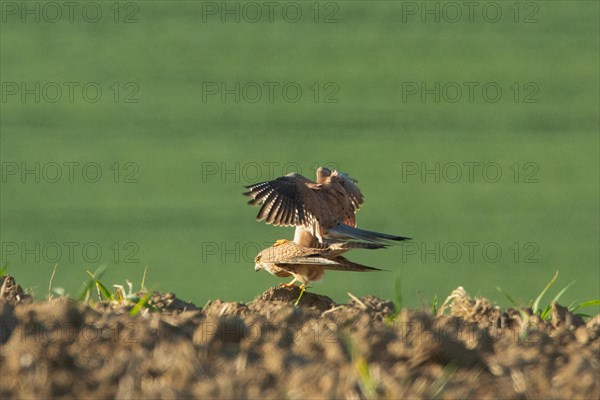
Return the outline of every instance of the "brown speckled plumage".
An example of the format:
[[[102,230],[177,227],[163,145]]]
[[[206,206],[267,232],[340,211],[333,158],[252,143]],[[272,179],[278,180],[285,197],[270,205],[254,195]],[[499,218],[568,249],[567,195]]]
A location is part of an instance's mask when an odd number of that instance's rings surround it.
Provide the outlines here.
[[[320,279],[327,269],[333,270],[363,272],[380,270],[376,268],[354,263],[341,256],[342,253],[354,248],[374,249],[384,247],[383,245],[368,243],[337,242],[333,243],[318,245],[318,247],[307,247],[298,245],[291,241],[285,240],[278,240],[275,244],[261,251],[255,258],[255,270],[264,269],[276,276],[281,277],[293,276],[294,280],[289,285],[297,281],[303,284]]]

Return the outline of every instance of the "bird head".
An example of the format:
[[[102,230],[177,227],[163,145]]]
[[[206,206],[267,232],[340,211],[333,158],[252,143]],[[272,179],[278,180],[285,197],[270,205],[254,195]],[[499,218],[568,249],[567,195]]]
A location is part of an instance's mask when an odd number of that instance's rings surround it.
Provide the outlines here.
[[[255,271],[261,271],[259,270],[263,269],[261,262],[260,262],[262,254],[261,256],[260,252],[255,258]]]
[[[317,178],[317,182],[323,182],[326,178],[330,176],[332,172],[331,170],[325,167],[319,167],[316,172]]]
[[[291,242],[285,239],[281,239],[276,241],[273,245],[259,252],[259,254],[254,258],[255,266],[255,271],[258,271],[262,269],[269,271],[273,264],[276,263],[276,259],[278,254],[278,248]]]

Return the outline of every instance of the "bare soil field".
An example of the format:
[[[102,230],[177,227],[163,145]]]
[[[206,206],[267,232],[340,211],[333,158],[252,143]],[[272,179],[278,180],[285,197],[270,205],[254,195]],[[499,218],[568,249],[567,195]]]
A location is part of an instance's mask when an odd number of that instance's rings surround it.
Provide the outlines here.
[[[524,399],[545,398],[600,399],[600,314],[586,322],[554,303],[551,321],[543,321],[527,309],[501,310],[486,299],[473,299],[461,288],[456,289],[436,315],[424,310],[395,310],[393,303],[373,297],[351,298],[347,304],[337,304],[327,297],[306,292],[297,307],[292,306],[299,294],[297,289],[271,288],[248,304],[213,300],[201,308],[179,299],[174,294],[154,292],[148,304],[153,306],[131,317],[131,304],[114,302],[82,303],[64,298],[33,302],[9,275],[1,278],[0,395],[2,399],[103,398],[283,398],[294,399],[317,398],[433,398]]]

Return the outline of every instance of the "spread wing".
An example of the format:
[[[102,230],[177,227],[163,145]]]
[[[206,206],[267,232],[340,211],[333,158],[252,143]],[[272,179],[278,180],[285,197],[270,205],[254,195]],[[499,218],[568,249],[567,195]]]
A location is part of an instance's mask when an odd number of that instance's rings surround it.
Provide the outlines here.
[[[243,194],[252,198],[248,203],[251,205],[262,205],[260,210],[256,218],[259,221],[265,219],[267,224],[272,224],[278,226],[294,226],[307,224],[314,216],[306,207],[307,200],[313,196],[310,192],[309,185],[316,185],[316,184],[299,174],[292,173],[274,180],[263,182],[245,187],[250,190]]]
[[[248,204],[262,206],[257,216],[258,221],[265,219],[265,223],[280,226],[302,226],[316,236],[320,236],[321,231],[335,226],[341,223],[348,223],[354,226],[354,214],[362,203],[362,195],[352,180],[343,174],[334,171],[321,183],[313,182],[299,174],[294,173],[272,180],[248,186],[249,191],[243,194],[253,198]]]

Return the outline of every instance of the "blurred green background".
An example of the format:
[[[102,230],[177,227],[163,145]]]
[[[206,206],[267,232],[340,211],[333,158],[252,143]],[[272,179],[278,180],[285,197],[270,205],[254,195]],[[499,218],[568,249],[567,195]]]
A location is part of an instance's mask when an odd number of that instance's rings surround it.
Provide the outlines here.
[[[1,225],[2,259],[21,285],[44,297],[55,264],[59,265],[53,284],[75,294],[89,271],[107,263],[106,283],[124,284],[128,278],[137,288],[147,265],[146,285],[202,305],[209,299],[248,301],[281,280],[264,272],[255,274],[252,259],[259,249],[280,238],[291,238],[294,231],[254,222],[257,209],[246,206],[242,186],[297,170],[310,178],[319,163],[338,167],[358,180],[367,202],[358,215],[359,227],[414,237],[412,243],[378,252],[351,252],[348,258],[392,271],[362,274],[330,272],[310,289],[345,302],[347,293],[394,298],[398,276],[405,306],[419,306],[449,294],[457,286],[507,305],[497,286],[522,303],[533,299],[559,269],[557,289],[575,280],[562,302],[600,298],[599,239],[599,4],[591,1],[495,2],[483,12],[483,2],[470,17],[465,7],[459,16],[442,2],[350,1],[277,3],[271,18],[262,3],[229,2],[225,3],[185,1],[96,2],[99,8],[80,1],[71,18],[63,7],[61,19],[45,2],[2,2],[1,49]],[[477,163],[471,180],[467,163]],[[35,11],[23,14],[24,3]],[[435,11],[427,15],[424,3]],[[63,175],[55,179],[58,164]],[[475,88],[471,99],[467,84]]]

